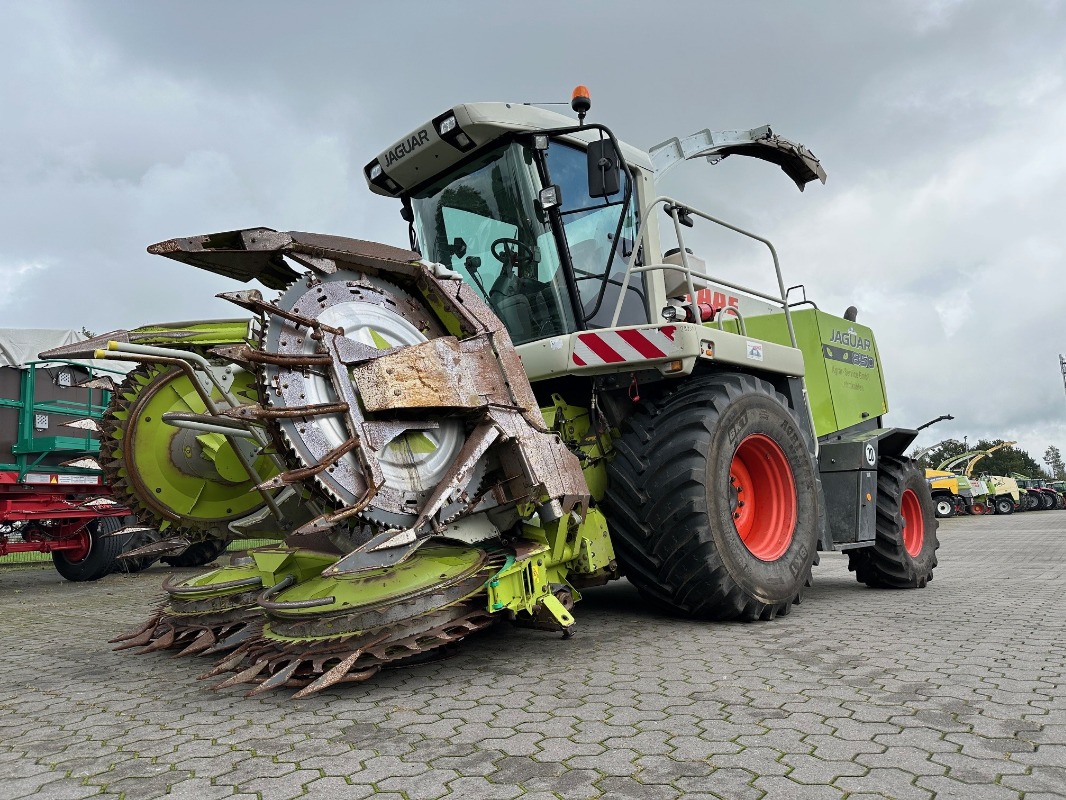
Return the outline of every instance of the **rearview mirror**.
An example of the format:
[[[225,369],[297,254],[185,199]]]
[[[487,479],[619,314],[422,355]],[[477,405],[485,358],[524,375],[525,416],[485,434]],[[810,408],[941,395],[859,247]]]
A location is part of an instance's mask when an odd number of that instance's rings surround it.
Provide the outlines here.
[[[587,152],[589,196],[605,198],[620,191],[620,159],[612,141],[607,139],[590,142]]]

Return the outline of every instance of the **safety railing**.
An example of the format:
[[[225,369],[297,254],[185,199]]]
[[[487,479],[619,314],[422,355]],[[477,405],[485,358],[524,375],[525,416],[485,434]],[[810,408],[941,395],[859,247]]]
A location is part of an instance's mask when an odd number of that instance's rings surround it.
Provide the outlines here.
[[[633,253],[628,262],[611,323],[611,327],[617,326],[626,292],[633,274],[670,270],[681,272],[685,278],[693,320],[700,320],[701,316],[697,299],[697,280],[719,285],[781,307],[785,317],[792,346],[797,348],[797,341],[787,301],[787,295],[776,250],[771,242],[767,239],[730,223],[695,209],[667,196],[658,196],[644,207]],[[739,284],[715,277],[691,267],[681,229],[683,225],[691,227],[691,214],[763,244],[769,249],[773,261],[779,292],[776,296]],[[643,252],[651,252],[645,241],[647,226],[656,206],[661,204],[672,219],[682,265],[660,263],[643,266],[636,266],[637,255],[645,244]],[[747,333],[742,315],[735,311],[741,333]]]

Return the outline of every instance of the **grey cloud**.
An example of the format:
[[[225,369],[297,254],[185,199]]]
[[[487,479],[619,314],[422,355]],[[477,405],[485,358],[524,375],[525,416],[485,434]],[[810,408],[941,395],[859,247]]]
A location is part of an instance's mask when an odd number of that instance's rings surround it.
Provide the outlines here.
[[[394,205],[365,191],[360,168],[390,141],[454,103],[473,100],[565,100],[576,82],[592,88],[594,116],[640,147],[701,129],[772,125],[784,135],[808,144],[823,159],[830,181],[800,194],[777,169],[736,159],[674,171],[662,188],[774,239],[790,282],[805,282],[822,307],[838,312],[853,302],[877,332],[887,371],[893,422],[906,426],[950,410],[959,420],[925,434],[1019,438],[1036,455],[1049,442],[1066,443],[1062,386],[1055,359],[1066,346],[1061,325],[1061,209],[1066,207],[1066,160],[1057,141],[1066,122],[1066,3],[902,0],[892,3],[542,2],[535,5],[488,2],[248,2],[21,2],[0,6],[0,22],[12,35],[0,53],[4,123],[0,128],[0,185],[5,201],[0,223],[0,309],[7,325],[108,328],[157,320],[232,314],[212,293],[232,288],[231,282],[149,257],[143,247],[163,238],[250,225],[312,229],[404,244],[405,232]],[[707,235],[695,241],[726,273],[760,283],[766,255],[732,239]]]

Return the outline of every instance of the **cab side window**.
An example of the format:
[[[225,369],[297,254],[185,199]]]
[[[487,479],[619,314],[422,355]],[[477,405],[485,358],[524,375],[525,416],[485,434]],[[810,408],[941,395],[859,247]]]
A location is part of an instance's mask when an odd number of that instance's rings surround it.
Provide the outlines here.
[[[608,197],[590,197],[588,187],[588,169],[585,151],[555,140],[547,150],[547,164],[551,182],[560,187],[562,196],[561,214],[583,308],[591,328],[609,326],[619,295],[626,262],[632,255],[638,224],[635,200],[631,203],[622,227],[620,241],[612,256],[613,237],[616,233],[624,195],[622,190]],[[618,325],[634,325],[648,322],[643,277],[642,273],[631,277]]]

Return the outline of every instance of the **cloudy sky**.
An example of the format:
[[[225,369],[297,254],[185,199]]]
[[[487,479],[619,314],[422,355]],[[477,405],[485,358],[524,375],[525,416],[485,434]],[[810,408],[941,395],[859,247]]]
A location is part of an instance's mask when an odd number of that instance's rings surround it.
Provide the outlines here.
[[[826,2],[431,2],[55,2],[10,0],[0,5],[0,25],[8,34],[0,51],[0,326],[108,329],[166,320],[231,316],[234,309],[212,296],[233,283],[145,253],[145,245],[168,238],[256,225],[327,232],[405,244],[406,231],[393,204],[366,191],[360,167],[393,140],[455,103],[484,100],[565,101],[577,82],[591,87],[594,117],[640,148],[702,129],[747,128],[770,122],[778,133],[808,145],[821,159],[830,179],[800,194],[779,170],[759,162],[732,158],[715,167],[698,162],[672,172],[662,189],[774,239],[789,283],[803,282],[821,306],[838,313],[852,303],[877,333],[888,381],[892,423],[907,426],[949,412],[958,419],[925,432],[924,444],[949,436],[1016,438],[1039,459],[1049,442],[1066,451],[1066,400],[1057,354],[1066,351],[1063,230],[1066,219],[1066,3],[1057,0]],[[761,253],[714,240],[701,255],[748,272],[767,269]]]

